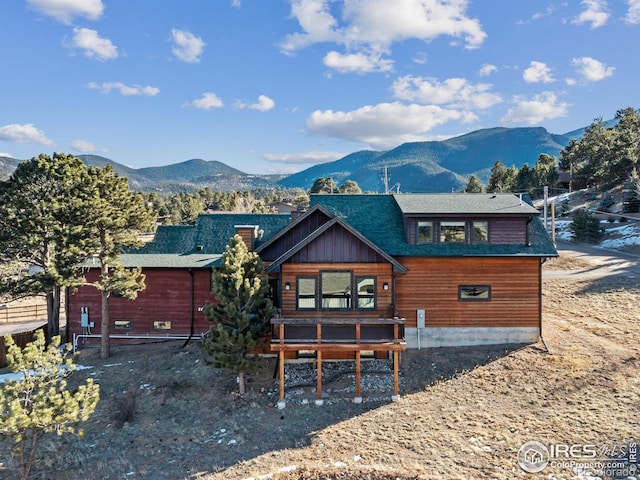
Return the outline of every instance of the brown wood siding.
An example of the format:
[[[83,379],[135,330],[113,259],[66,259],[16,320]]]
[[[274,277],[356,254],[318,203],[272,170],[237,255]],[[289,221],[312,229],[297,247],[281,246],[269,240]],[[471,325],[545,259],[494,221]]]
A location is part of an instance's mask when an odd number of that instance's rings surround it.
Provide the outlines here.
[[[537,327],[539,323],[540,273],[539,258],[403,258],[402,263],[410,269],[407,274],[396,277],[395,288],[395,305],[401,315],[406,318],[406,327],[417,327],[417,309],[426,309],[426,327]],[[458,300],[458,285],[491,285],[491,300],[482,302],[462,302]]]
[[[277,241],[270,245],[259,253],[264,262],[268,260],[273,261],[302,241],[321,226],[330,220],[324,212],[316,211],[306,217],[281,236]]]
[[[384,258],[354,235],[339,225],[334,225],[315,240],[304,247],[290,258],[292,263],[319,263],[330,262],[341,263],[348,262],[371,263],[379,263],[384,262]]]
[[[509,218],[507,219],[492,219],[490,222],[489,232],[490,238],[490,243],[495,244],[525,244],[527,241],[527,218]]]
[[[282,315],[286,318],[341,318],[392,317],[391,305],[392,301],[392,265],[388,263],[369,264],[351,263],[330,263],[300,264],[286,263],[282,265],[281,280],[282,284],[289,283],[291,287],[289,291],[282,289]],[[296,310],[296,277],[316,277],[320,288],[319,272],[323,270],[352,270],[354,276],[376,276],[376,310]],[[383,290],[383,283],[389,284],[389,290]]]
[[[248,251],[253,251],[254,239],[255,241],[257,227],[236,227],[236,234],[240,236],[247,247]]]
[[[189,334],[191,327],[191,275],[187,269],[144,269],[146,287],[134,301],[112,297],[110,301],[111,333],[136,335],[149,334]],[[70,339],[74,333],[83,333],[80,321],[80,308],[85,305],[89,310],[89,321],[94,323],[91,333],[100,333],[101,315],[101,294],[95,287],[85,286],[69,296],[68,322]],[[203,312],[197,310],[208,302],[214,302],[214,294],[210,291],[211,279],[211,270],[193,270],[194,297],[193,301],[194,333],[199,334],[207,331],[210,325]],[[133,328],[126,330],[117,330],[113,328],[114,320],[131,320]],[[171,330],[153,330],[154,321],[171,321]],[[92,269],[87,276],[89,281],[94,281],[98,275],[98,269]]]

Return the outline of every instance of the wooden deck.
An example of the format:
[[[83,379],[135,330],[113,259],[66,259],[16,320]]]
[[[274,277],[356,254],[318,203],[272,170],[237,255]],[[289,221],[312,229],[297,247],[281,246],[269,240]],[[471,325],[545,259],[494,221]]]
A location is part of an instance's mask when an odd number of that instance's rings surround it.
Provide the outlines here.
[[[331,351],[347,351],[355,353],[356,369],[356,399],[361,400],[361,351],[393,351],[394,389],[393,398],[399,398],[398,376],[399,352],[407,349],[404,337],[405,318],[393,318],[275,318],[271,320],[272,328],[271,351],[279,353],[280,398],[279,406],[284,407],[284,378],[285,352],[298,351],[315,351],[317,366],[317,403],[322,404],[322,354]]]

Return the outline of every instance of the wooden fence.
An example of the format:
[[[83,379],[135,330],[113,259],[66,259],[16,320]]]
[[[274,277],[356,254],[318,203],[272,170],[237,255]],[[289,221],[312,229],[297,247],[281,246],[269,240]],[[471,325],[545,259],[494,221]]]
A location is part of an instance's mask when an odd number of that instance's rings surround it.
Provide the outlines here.
[[[44,325],[33,331],[27,331],[14,334],[11,335],[15,343],[21,348],[23,348],[29,343],[33,340],[35,332],[40,329],[44,330],[45,338],[47,338],[47,325]],[[0,335],[0,368],[4,368],[7,364],[6,359],[6,353],[5,337]]]
[[[21,303],[0,303],[0,324],[5,323],[15,323],[42,320],[47,320],[47,306],[45,302],[33,303]],[[61,311],[61,316],[64,314]]]

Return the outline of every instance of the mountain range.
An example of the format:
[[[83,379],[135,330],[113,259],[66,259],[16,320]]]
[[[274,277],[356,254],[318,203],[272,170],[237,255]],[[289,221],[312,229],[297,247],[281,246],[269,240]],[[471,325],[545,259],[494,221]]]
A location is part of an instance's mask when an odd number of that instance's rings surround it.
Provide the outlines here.
[[[77,155],[88,165],[99,167],[111,164],[116,172],[128,178],[132,189],[147,191],[158,191],[172,193],[206,187],[225,191],[280,187],[308,189],[318,177],[332,177],[338,185],[349,179],[357,182],[363,191],[382,192],[386,189],[384,179],[386,171],[387,189],[409,193],[439,193],[462,189],[472,173],[486,183],[495,162],[500,161],[507,166],[515,165],[518,169],[527,162],[532,167],[543,153],[558,157],[562,148],[568,144],[572,138],[579,138],[584,130],[578,130],[561,135],[551,134],[543,127],[507,128],[498,127],[478,130],[442,141],[413,142],[403,144],[389,151],[358,151],[332,162],[316,165],[293,175],[255,175],[245,173],[221,162],[193,159],[165,166],[134,169],[107,158],[95,155]],[[9,157],[0,157],[0,180],[8,178],[20,161]]]

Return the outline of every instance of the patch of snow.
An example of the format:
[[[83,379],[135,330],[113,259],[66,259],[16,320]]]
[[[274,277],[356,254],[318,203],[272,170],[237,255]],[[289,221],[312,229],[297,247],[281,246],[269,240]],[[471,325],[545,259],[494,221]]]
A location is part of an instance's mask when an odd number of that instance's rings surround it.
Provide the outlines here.
[[[22,375],[22,373],[18,372],[11,372],[13,373],[9,373],[0,375],[0,384],[3,383],[10,381],[16,381],[21,379]],[[94,368],[90,366],[76,365],[75,366],[75,370],[80,370]]]

